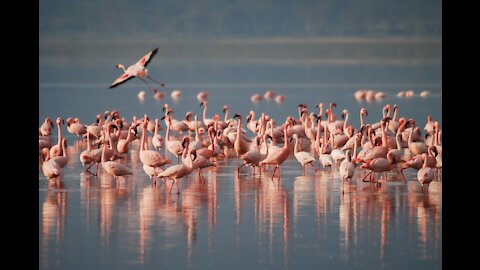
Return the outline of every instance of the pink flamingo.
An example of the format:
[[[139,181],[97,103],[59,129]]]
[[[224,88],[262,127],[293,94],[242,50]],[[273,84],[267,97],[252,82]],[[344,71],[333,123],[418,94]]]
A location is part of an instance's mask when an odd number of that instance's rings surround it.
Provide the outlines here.
[[[61,124],[64,124],[64,120],[62,118],[58,117],[56,120],[58,133],[58,143],[50,148],[50,157],[52,157],[61,156],[62,154],[61,144],[62,136]]]
[[[291,123],[292,122],[288,122],[285,124],[284,131],[284,146],[277,151],[273,152],[263,160],[259,163],[259,167],[266,164],[275,165],[275,168],[272,174],[272,180],[273,182],[274,175],[277,169],[279,169],[281,165],[287,158],[289,154],[289,141],[287,135],[288,128],[290,127]],[[280,180],[280,176],[281,172],[279,172],[279,178]]]
[[[295,139],[294,154],[294,155],[297,160],[302,166],[302,173],[304,176],[305,172],[306,165],[310,164],[314,168],[313,163],[315,160],[315,158],[309,153],[305,151],[299,151],[298,147],[299,143],[298,140],[298,136],[297,134],[293,134],[293,139]]]
[[[424,162],[422,168],[418,171],[417,176],[418,181],[419,181],[422,186],[422,193],[424,190],[424,185],[427,184],[427,193],[428,191],[428,187],[429,183],[433,180],[434,176],[434,169],[427,166],[427,160],[426,162],[427,156],[426,152],[422,154],[422,159]]]
[[[41,126],[39,130],[42,136],[48,136],[52,134],[52,131],[54,127],[53,123],[50,117],[46,117],[44,122]]]
[[[106,144],[102,144],[102,155],[101,160],[102,168],[109,174],[113,176],[114,176],[115,181],[118,176],[132,175],[132,171],[129,168],[122,164],[118,162],[112,161],[108,161],[107,162],[105,153],[106,151]]]
[[[42,154],[44,159],[44,161],[42,165],[42,171],[44,175],[48,180],[59,177],[63,174],[62,169],[59,164],[52,159],[50,157],[50,153],[48,149],[47,148],[43,148],[42,150]]]
[[[109,89],[114,88],[132,78],[136,77],[142,80],[147,86],[153,90],[156,88],[151,87],[149,83],[144,78],[148,78],[163,87],[166,85],[164,83],[160,83],[155,80],[151,78],[146,67],[158,51],[158,47],[152,51],[148,53],[144,56],[136,63],[130,66],[126,69],[122,64],[117,64],[115,68],[122,68],[124,72],[121,76],[116,79],[109,87]]]
[[[234,117],[239,119],[237,125],[236,139],[234,143],[234,148],[237,155],[237,157],[238,157],[246,153],[249,149],[247,142],[243,141],[241,132],[242,116],[239,114],[235,114]]]
[[[177,180],[189,174],[193,171],[193,163],[197,157],[196,152],[193,153],[194,158],[192,159],[189,152],[193,150],[188,148],[188,141],[184,141],[182,157],[186,164],[181,163],[171,166],[165,169],[162,173],[157,176],[163,178],[174,180],[169,191],[170,194],[174,184],[176,183],[177,187],[177,194],[180,194],[180,192]]]

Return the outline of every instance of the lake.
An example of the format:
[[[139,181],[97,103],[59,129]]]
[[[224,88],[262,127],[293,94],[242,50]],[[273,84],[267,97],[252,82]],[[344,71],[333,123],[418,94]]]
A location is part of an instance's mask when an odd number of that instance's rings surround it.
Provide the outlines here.
[[[309,170],[305,177],[297,160],[292,154],[282,166],[281,180],[270,181],[271,173],[251,175],[246,167],[236,174],[236,169],[241,163],[237,157],[218,159],[216,168],[204,169],[205,183],[199,182],[195,173],[179,181],[181,195],[169,194],[164,185],[152,186],[138,159],[138,142],[129,153],[127,166],[134,171],[133,175],[116,181],[101,170],[98,178],[83,172],[79,156],[86,146],[85,142],[79,144],[63,125],[63,134],[67,137],[69,161],[60,182],[48,182],[39,169],[39,269],[206,269],[308,269],[322,267],[329,269],[438,269],[442,267],[442,180],[431,182],[428,193],[423,194],[414,169],[405,170],[407,183],[396,180],[385,182],[379,187],[361,181],[364,172],[358,169],[352,182],[343,186],[338,171]],[[96,114],[116,110],[130,122],[133,116],[159,118],[163,115],[162,106],[167,103],[174,109],[175,119],[182,119],[188,110],[201,117],[203,109],[196,97],[198,91],[207,91],[209,104],[207,118],[217,114],[223,119],[222,106],[229,105],[231,118],[236,112],[246,116],[251,109],[258,117],[263,111],[281,123],[289,115],[298,117],[297,105],[304,102],[310,111],[318,113],[315,104],[335,102],[337,106],[334,111],[338,118],[344,108],[350,112],[349,124],[359,127],[359,110],[364,106],[369,112],[366,122],[373,123],[381,119],[383,106],[398,104],[400,117],[413,118],[422,131],[429,114],[442,125],[441,41],[407,41],[372,42],[308,40],[304,42],[243,42],[168,43],[158,42],[160,49],[148,68],[153,77],[166,83],[164,100],[153,100],[151,91],[136,78],[112,90],[106,88],[122,73],[113,67],[118,63],[129,65],[156,46],[155,42],[113,44],[89,42],[78,45],[40,43],[39,127],[46,117],[79,117],[83,124],[94,123]],[[358,102],[353,95],[357,89],[372,89],[385,92],[387,96],[382,101]],[[270,99],[253,104],[249,98],[256,93],[263,94],[270,89],[285,96],[285,102],[280,104]],[[396,92],[411,89],[417,94],[411,98],[398,98]],[[174,101],[169,95],[175,88],[182,91],[182,97]],[[146,99],[142,102],[136,97],[140,90],[146,90]],[[417,96],[423,90],[431,91],[431,96],[424,98]],[[52,139],[57,140],[56,127]]]

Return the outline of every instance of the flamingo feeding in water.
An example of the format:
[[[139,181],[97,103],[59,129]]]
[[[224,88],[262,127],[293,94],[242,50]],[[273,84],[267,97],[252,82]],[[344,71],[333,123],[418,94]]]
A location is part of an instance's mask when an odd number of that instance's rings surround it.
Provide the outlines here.
[[[158,51],[158,48],[155,49],[143,56],[139,61],[125,69],[125,66],[121,64],[117,64],[115,68],[120,68],[124,70],[124,74],[117,78],[109,87],[109,89],[114,88],[123,83],[129,80],[134,77],[141,79],[148,87],[152,89],[152,91],[157,89],[150,86],[146,79],[147,78],[158,84],[162,87],[166,86],[164,83],[160,83],[153,79],[148,73],[146,66],[150,63],[151,59],[155,56]]]

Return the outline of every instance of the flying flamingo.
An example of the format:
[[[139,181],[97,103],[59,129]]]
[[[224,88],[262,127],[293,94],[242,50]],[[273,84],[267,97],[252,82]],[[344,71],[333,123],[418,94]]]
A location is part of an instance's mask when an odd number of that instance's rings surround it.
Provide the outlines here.
[[[155,48],[154,50],[148,53],[144,56],[136,63],[130,66],[126,69],[122,64],[117,64],[115,68],[122,68],[125,73],[115,80],[109,87],[109,89],[114,88],[132,78],[136,77],[142,80],[147,86],[153,90],[156,88],[151,87],[149,83],[145,80],[147,78],[158,84],[162,87],[166,86],[164,83],[160,83],[153,79],[148,73],[146,66],[150,63],[151,59],[155,56],[158,51],[158,48]]]

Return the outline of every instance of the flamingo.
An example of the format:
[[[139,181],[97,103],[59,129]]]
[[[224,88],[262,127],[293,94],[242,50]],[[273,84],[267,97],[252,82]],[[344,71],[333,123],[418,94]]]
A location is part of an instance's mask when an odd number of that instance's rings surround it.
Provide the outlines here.
[[[275,92],[272,90],[268,90],[264,95],[265,98],[267,99],[271,99],[275,96]]]
[[[242,140],[241,131],[241,127],[242,117],[240,114],[236,114],[235,113],[234,118],[239,118],[237,125],[236,139],[234,143],[234,148],[237,155],[238,156],[240,156],[244,154],[248,151],[248,143]]]
[[[272,174],[272,180],[273,182],[274,175],[277,169],[279,169],[281,165],[287,158],[289,154],[289,141],[287,135],[288,128],[289,128],[291,124],[292,123],[287,121],[284,128],[284,146],[275,152],[271,151],[269,155],[263,160],[259,163],[259,167],[266,164],[275,165],[275,168]],[[279,179],[280,177],[280,172],[279,174]]]
[[[339,169],[340,176],[341,176],[343,181],[347,181],[349,179],[351,180],[353,177],[355,170],[355,166],[353,162],[352,162],[350,150],[347,150],[346,153],[346,157],[341,163]]]
[[[162,119],[166,118],[168,122],[165,138],[165,145],[168,151],[173,154],[177,157],[177,165],[180,161],[180,156],[183,152],[184,148],[183,150],[182,144],[180,141],[172,140],[170,138],[171,117],[172,116],[167,115],[167,117],[163,116]]]
[[[433,179],[434,177],[434,169],[427,166],[427,155],[428,154],[424,153],[422,155],[422,161],[424,161],[422,168],[418,171],[417,176],[417,178],[419,182],[422,186],[422,193],[424,190],[424,185],[427,184],[427,193],[428,191],[428,186]]]
[[[74,122],[74,118],[73,120],[70,116],[66,121],[67,125],[67,131],[71,134],[77,135],[78,139],[79,137],[87,133],[87,128],[85,125],[78,123]]]
[[[50,136],[54,127],[54,125],[50,117],[46,117],[44,122],[41,126],[39,130],[42,136]]]
[[[137,62],[126,69],[122,64],[117,64],[115,68],[119,68],[123,69],[124,73],[113,82],[109,87],[109,89],[114,88],[123,83],[129,80],[134,77],[136,77],[143,81],[151,90],[157,90],[149,85],[145,78],[147,78],[153,81],[163,87],[166,85],[164,83],[160,83],[150,77],[146,68],[147,66],[158,51],[158,48],[155,49],[148,53],[144,56]]]
[[[64,120],[62,118],[58,117],[56,120],[57,127],[58,133],[58,143],[50,148],[50,157],[54,157],[62,155],[62,151],[61,146],[62,135],[61,124],[64,124]]]
[[[320,162],[324,168],[328,166],[329,166],[331,170],[331,166],[335,163],[331,155],[329,154],[332,152],[332,148],[328,140],[327,141],[327,136],[328,128],[326,124],[324,127],[324,135],[320,153],[319,156],[319,160]]]
[[[197,99],[199,102],[203,102],[207,100],[208,96],[208,92],[204,91],[200,91],[197,95]]]
[[[63,168],[68,163],[67,146],[66,148],[67,140],[66,138],[62,138],[62,144],[61,142],[62,150],[62,156],[59,156],[51,158],[53,160],[57,163],[58,163],[61,168]]]
[[[215,135],[215,131],[213,125],[209,127],[207,132],[210,140],[210,146],[213,146],[210,148],[211,147],[207,148],[206,147],[199,149],[195,152],[198,155],[200,155],[208,159],[215,156],[216,153],[215,152],[217,148],[215,145],[214,139]]]
[[[63,174],[62,169],[59,164],[52,159],[50,157],[50,152],[47,148],[43,148],[42,150],[42,154],[44,158],[44,161],[42,165],[42,171],[44,175],[48,180],[59,177]]]
[[[194,141],[189,144],[189,148],[193,149],[198,150],[202,148],[203,148],[203,143],[200,137],[198,123],[197,115],[194,116],[195,132],[195,141]]]
[[[239,172],[241,167],[245,165],[249,164],[255,168],[255,167],[259,166],[259,163],[262,159],[262,154],[260,153],[259,146],[259,137],[255,136],[251,144],[250,145],[250,150],[240,156],[240,158],[245,161],[244,162],[241,166],[237,168],[237,172]]]
[[[142,138],[140,145],[139,154],[139,158],[142,163],[142,164],[153,167],[160,167],[171,162],[169,159],[164,159],[161,155],[161,154],[156,151],[150,150],[145,149],[145,145],[147,140],[146,128],[146,124],[145,122],[142,126],[143,131]]]
[[[294,133],[292,138],[295,139],[294,154],[294,155],[297,160],[302,166],[302,174],[305,174],[305,169],[307,164],[309,164],[313,166],[313,162],[315,161],[315,158],[309,153],[305,151],[299,151],[298,148],[298,135]]]
[[[118,143],[117,144],[117,149],[118,153],[124,154],[128,152],[128,147],[130,142],[134,141],[136,139],[137,131],[136,127],[137,129],[138,124],[134,125],[131,125],[128,130],[128,134],[126,138],[124,139],[119,139]],[[153,138],[152,141],[153,143]]]
[[[194,158],[192,159],[190,156],[190,151],[194,151],[192,149],[188,149],[188,141],[185,142],[183,149],[182,157],[186,164],[179,164],[173,165],[165,169],[162,173],[158,175],[158,177],[165,178],[173,180],[173,182],[169,192],[170,194],[175,182],[177,185],[177,194],[180,194],[180,192],[177,180],[191,173],[193,169],[193,163],[197,157],[196,152],[193,153]]]
[[[280,104],[284,102],[285,100],[285,99],[284,95],[277,95],[275,98],[276,103]]]
[[[374,158],[370,160],[365,161],[361,168],[365,168],[370,170],[370,171],[362,180],[365,182],[369,182],[364,180],[370,175],[373,176],[373,172],[379,173],[382,172],[386,173],[386,172],[392,170],[390,162],[387,158],[380,157],[378,158]],[[376,183],[378,184],[378,180]]]
[[[215,163],[214,163],[208,159],[200,155],[197,155],[196,154],[196,150],[194,149],[189,149],[193,155],[196,155],[196,157],[197,158],[193,161],[192,168],[198,170],[198,175],[199,179],[203,180],[204,184],[205,182],[205,180],[201,172],[202,169],[205,168],[212,167],[210,166],[215,166]],[[185,163],[185,160],[183,160],[184,164],[188,166],[189,165]]]
[[[163,140],[162,136],[158,134],[159,126],[159,121],[157,117],[155,120],[155,125],[154,134],[152,138],[152,144],[157,151],[160,149],[161,149]]]
[[[97,163],[97,172],[98,170],[98,164],[101,160],[101,156],[102,152],[101,149],[91,149],[90,136],[90,134],[87,130],[87,149],[83,151],[80,155],[80,163],[81,161],[83,168],[85,165],[92,164],[85,170],[83,170],[83,172],[88,171],[91,166],[96,163]]]
[[[205,126],[209,126],[213,124],[214,120],[210,118],[206,118],[206,112],[208,108],[208,103],[209,102],[205,101],[201,103],[200,102],[200,106],[204,106],[203,115],[203,124],[204,122]]]
[[[118,176],[132,175],[133,174],[131,170],[126,166],[118,162],[112,161],[106,161],[106,154],[105,156],[106,150],[106,144],[102,144],[102,155],[101,160],[102,168],[109,174],[113,176],[114,176],[115,181]]]

